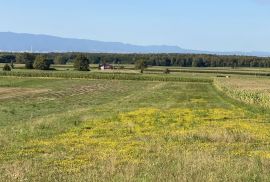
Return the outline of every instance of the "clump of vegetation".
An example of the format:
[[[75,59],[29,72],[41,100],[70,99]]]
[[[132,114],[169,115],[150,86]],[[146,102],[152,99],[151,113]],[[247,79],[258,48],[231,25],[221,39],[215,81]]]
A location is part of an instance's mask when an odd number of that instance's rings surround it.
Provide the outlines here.
[[[59,55],[56,57],[55,56],[54,63],[55,64],[61,64],[62,65],[67,63],[67,58],[65,56]]]
[[[170,70],[167,68],[162,72],[165,74],[170,74]]]
[[[41,55],[37,56],[34,62],[33,66],[35,69],[42,70],[49,70],[50,68],[51,62],[52,61],[48,59],[44,56]]]
[[[25,64],[24,55],[22,54],[16,54],[15,61],[17,64]]]
[[[11,68],[14,69],[15,69],[14,63],[13,59],[10,64]]]
[[[28,53],[24,53],[20,58],[22,60],[19,60],[25,64],[25,68],[28,69],[32,69],[34,68],[33,63],[34,65],[35,56],[32,54]]]
[[[33,66],[33,62],[29,60],[25,62],[25,68],[28,69],[33,69],[34,67]]]
[[[147,67],[148,66],[146,61],[142,59],[141,59],[137,61],[136,60],[135,67],[136,69],[140,70],[141,73],[145,72],[144,71]]]
[[[81,54],[79,55],[75,58],[74,65],[75,70],[82,71],[90,71],[89,60],[87,57]]]
[[[11,67],[7,64],[5,64],[3,68],[3,71],[11,71]]]

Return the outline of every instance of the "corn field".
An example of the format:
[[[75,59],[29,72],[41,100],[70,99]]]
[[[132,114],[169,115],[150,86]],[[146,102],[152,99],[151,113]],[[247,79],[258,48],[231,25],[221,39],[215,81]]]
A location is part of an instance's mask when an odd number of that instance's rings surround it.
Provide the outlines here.
[[[65,78],[92,79],[96,79],[117,80],[132,80],[153,81],[165,81],[186,82],[202,82],[211,83],[213,79],[203,78],[189,78],[171,75],[152,74],[120,73],[111,73],[89,72],[79,72],[55,71],[14,71],[8,72],[0,71],[0,76],[5,76],[26,77],[44,77],[61,78]]]
[[[222,78],[218,78],[214,80],[214,84],[217,89],[225,93],[230,97],[239,101],[249,104],[253,104],[266,108],[270,108],[270,79],[260,79],[234,78],[228,79]]]

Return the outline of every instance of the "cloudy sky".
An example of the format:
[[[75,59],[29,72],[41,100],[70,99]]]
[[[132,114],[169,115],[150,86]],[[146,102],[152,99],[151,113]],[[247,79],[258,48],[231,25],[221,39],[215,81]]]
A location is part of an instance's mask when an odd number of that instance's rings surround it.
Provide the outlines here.
[[[75,0],[47,0],[43,1],[31,0],[0,0],[0,31],[4,32],[8,31],[41,34],[47,34],[65,37],[80,38],[107,41],[115,41],[143,45],[165,44],[170,45],[177,45],[184,48],[191,49],[215,51],[270,51],[270,0]]]

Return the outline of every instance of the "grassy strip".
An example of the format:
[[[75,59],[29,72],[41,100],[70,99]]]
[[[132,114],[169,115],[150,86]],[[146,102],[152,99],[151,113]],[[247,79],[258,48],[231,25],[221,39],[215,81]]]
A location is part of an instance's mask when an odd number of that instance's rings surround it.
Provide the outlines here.
[[[244,75],[261,76],[270,76],[270,73],[268,72],[264,73],[260,72],[254,72],[238,71],[232,71],[216,70],[203,70],[187,69],[170,69],[171,72],[178,72],[182,73],[180,72],[189,73],[206,73],[223,74],[227,74]],[[154,69],[148,68],[147,71],[150,72],[158,72],[158,71],[162,72],[165,70],[159,69]]]
[[[176,76],[167,75],[149,74],[138,74],[128,73],[130,74],[124,73],[111,73],[85,72],[72,72],[50,71],[19,71],[5,72],[1,71],[0,76],[6,76],[27,77],[44,77],[65,78],[75,78],[92,79],[96,79],[117,80],[133,80],[154,81],[166,81],[187,82],[202,82],[211,83],[213,79],[201,78],[187,78]]]

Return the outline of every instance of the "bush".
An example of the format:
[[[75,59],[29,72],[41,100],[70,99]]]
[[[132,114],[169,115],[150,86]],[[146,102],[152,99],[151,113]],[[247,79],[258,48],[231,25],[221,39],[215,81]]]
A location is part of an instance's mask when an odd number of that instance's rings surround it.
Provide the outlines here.
[[[27,60],[25,63],[25,68],[28,69],[33,69],[34,68],[33,65],[33,61]]]
[[[67,58],[63,56],[60,55],[58,56],[54,59],[54,64],[66,64],[67,62]]]
[[[34,62],[33,68],[34,67],[35,69],[42,70],[49,70],[50,68],[51,62],[52,61],[48,59],[43,56],[39,55],[41,56],[37,56]]]
[[[162,72],[165,74],[170,74],[170,70],[167,68]]]
[[[89,64],[89,59],[85,56],[81,54],[79,55],[75,58],[74,65],[75,70],[82,71],[90,71]]]
[[[3,68],[3,71],[11,71],[11,67],[7,64],[5,64]]]
[[[143,73],[144,69],[148,68],[147,67],[147,62],[144,60],[139,60],[137,61],[136,61],[135,65],[135,69],[137,69],[141,70],[141,73]]]
[[[21,55],[22,60],[16,60],[17,63],[21,62],[20,61],[24,63],[25,63],[25,68],[28,69],[33,69],[33,65],[35,58],[36,57],[32,54],[28,53],[25,53]]]

